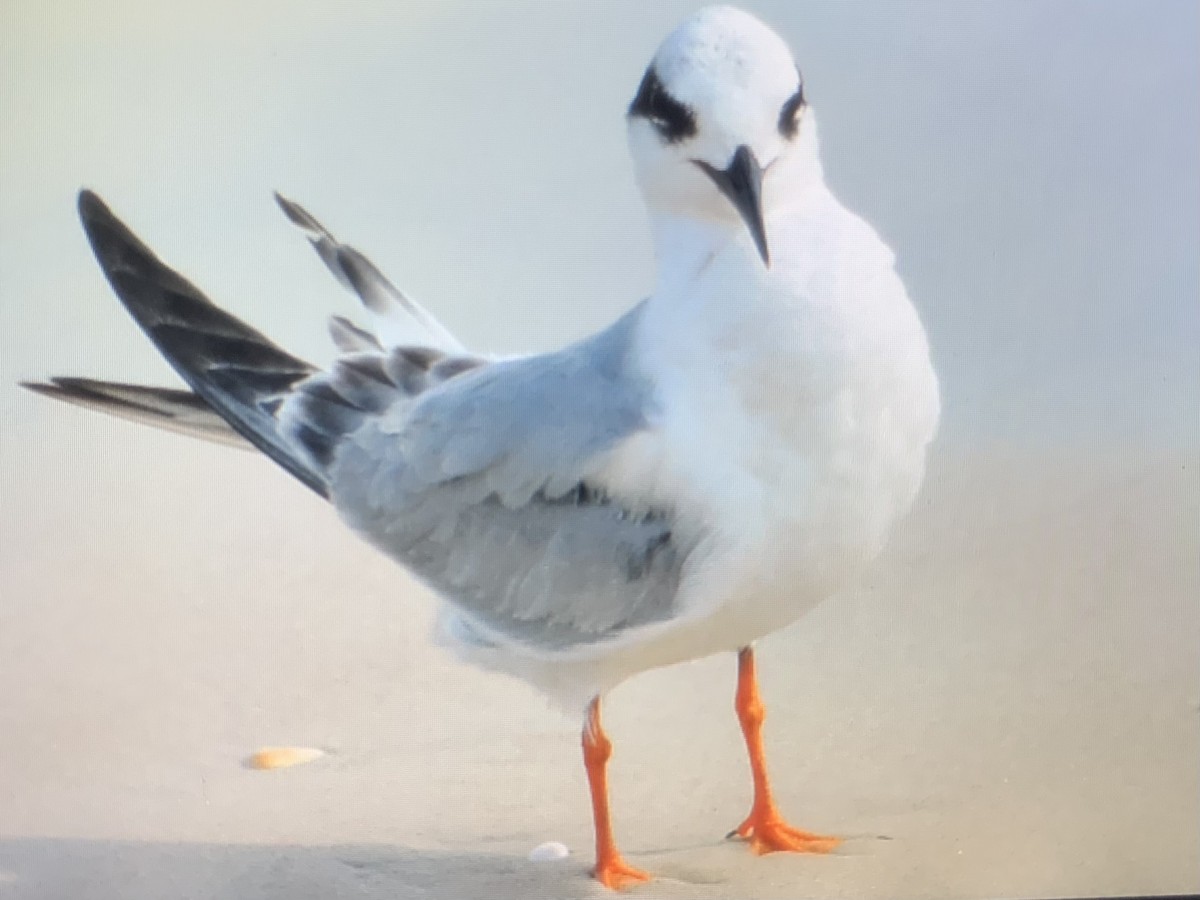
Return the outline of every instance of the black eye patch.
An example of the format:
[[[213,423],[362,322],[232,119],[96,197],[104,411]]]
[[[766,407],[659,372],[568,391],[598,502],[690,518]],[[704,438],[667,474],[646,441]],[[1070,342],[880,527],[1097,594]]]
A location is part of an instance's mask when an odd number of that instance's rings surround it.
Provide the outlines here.
[[[789,140],[795,137],[799,126],[799,115],[805,105],[803,82],[801,81],[796,91],[781,107],[778,123],[778,129],[781,135]]]
[[[628,110],[628,116],[643,118],[650,122],[668,143],[676,143],[694,135],[697,129],[694,114],[689,108],[672,97],[665,89],[652,66],[646,71],[635,97]]]

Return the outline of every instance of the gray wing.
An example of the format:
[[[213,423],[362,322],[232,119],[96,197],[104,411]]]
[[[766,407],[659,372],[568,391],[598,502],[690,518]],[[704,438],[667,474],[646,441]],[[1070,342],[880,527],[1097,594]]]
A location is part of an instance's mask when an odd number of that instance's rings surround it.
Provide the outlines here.
[[[368,421],[338,443],[328,470],[331,498],[345,519],[379,548],[405,564],[487,634],[541,648],[556,649],[603,640],[626,629],[672,617],[684,551],[674,533],[671,509],[628,509],[606,495],[595,474],[606,453],[647,426],[649,389],[627,369],[626,358],[638,308],[597,337],[558,353],[494,363],[437,386],[399,410],[393,409]]]
[[[545,648],[561,648],[602,640],[626,629],[672,617],[686,547],[679,542],[671,509],[626,508],[606,494],[598,473],[608,452],[649,425],[651,392],[627,365],[632,336],[641,306],[592,339],[552,354],[494,363],[432,347],[382,347],[350,323],[335,323],[335,336],[347,352],[326,373],[293,356],[212,302],[156,256],[93,193],[80,193],[80,216],[101,268],[128,311],[196,394],[133,388],[140,405],[167,401],[201,416],[206,405],[237,434],[338,507],[344,518],[376,546],[411,569],[461,611],[473,634]]]

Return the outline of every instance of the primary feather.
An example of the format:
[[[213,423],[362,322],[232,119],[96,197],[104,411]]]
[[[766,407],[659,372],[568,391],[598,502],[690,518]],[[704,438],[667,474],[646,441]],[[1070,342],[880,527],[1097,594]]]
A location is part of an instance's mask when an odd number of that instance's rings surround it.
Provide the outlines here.
[[[278,348],[258,332],[212,304],[199,290],[160,261],[93,193],[80,198],[82,220],[97,257],[121,301],[196,394],[168,393],[174,404],[196,413],[206,405],[235,431],[337,507],[350,526],[440,592],[457,610],[456,630],[479,645],[515,644],[552,651],[615,637],[626,630],[671,618],[687,546],[674,531],[671,508],[633,510],[607,494],[600,472],[614,450],[645,427],[653,406],[648,384],[629,364],[632,342],[643,305],[589,340],[554,353],[497,361],[420,346],[381,347],[356,330],[344,329],[341,340],[349,349],[324,372]],[[100,395],[162,397],[163,392],[93,383],[89,390]]]
[[[461,352],[463,348],[456,338],[418,303],[395,287],[369,259],[352,247],[341,243],[313,216],[300,205],[276,193],[276,201],[287,217],[305,232],[318,255],[342,285],[356,294],[376,321],[375,336],[388,346],[413,345],[427,345],[448,352]]]
[[[192,391],[135,385],[84,378],[56,377],[49,382],[23,382],[22,386],[48,397],[177,433],[247,450],[256,449],[212,409],[210,405]]]

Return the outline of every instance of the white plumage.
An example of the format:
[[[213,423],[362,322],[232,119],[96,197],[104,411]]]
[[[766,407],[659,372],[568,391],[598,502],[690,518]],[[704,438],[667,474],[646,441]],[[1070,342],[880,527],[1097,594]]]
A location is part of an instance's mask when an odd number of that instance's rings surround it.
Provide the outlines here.
[[[894,270],[892,253],[868,225],[840,205],[823,182],[816,128],[798,71],[784,42],[754,17],[717,6],[697,13],[666,39],[647,70],[628,114],[629,138],[639,184],[649,208],[658,266],[652,296],[601,333],[555,353],[500,360],[467,355],[449,332],[297,204],[279,201],[341,282],[359,294],[376,324],[375,334],[336,318],[330,330],[343,354],[327,372],[317,371],[223,311],[161,262],[92,194],[81,195],[81,214],[98,258],[123,303],[197,395],[74,379],[33,387],[69,400],[212,439],[232,440],[213,415],[331,502],[348,525],[418,576],[445,600],[440,634],[472,663],[530,680],[567,709],[587,710],[583,738],[596,816],[598,878],[615,888],[647,877],[623,862],[611,837],[604,767],[610,747],[599,719],[599,696],[636,672],[722,651],[739,651],[738,708],[755,778],[755,806],[737,831],[759,850],[830,850],[837,841],[790,828],[775,809],[767,783],[760,731],[762,719],[750,644],[793,621],[849,582],[879,550],[916,495],[939,414],[938,390],[921,324]]]
[[[926,447],[935,433],[939,412],[938,389],[921,323],[893,267],[894,255],[868,224],[842,206],[823,183],[814,113],[806,109],[794,140],[786,140],[778,131],[778,110],[796,88],[796,68],[783,42],[760,22],[734,8],[705,9],[666,40],[652,64],[668,94],[696,106],[697,134],[678,145],[664,144],[644,120],[630,119],[630,144],[652,219],[658,265],[657,284],[637,323],[631,368],[651,382],[655,413],[645,429],[628,436],[596,464],[591,480],[633,508],[654,506],[673,509],[672,527],[698,543],[684,565],[674,618],[622,633],[603,643],[540,652],[523,644],[485,648],[464,644],[467,658],[533,681],[566,707],[577,707],[638,671],[743,646],[791,622],[843,586],[879,552],[896,522],[908,510],[922,480]],[[708,158],[722,169],[737,147],[748,142],[764,162],[763,207],[771,266],[765,266],[743,221],[691,160]]]

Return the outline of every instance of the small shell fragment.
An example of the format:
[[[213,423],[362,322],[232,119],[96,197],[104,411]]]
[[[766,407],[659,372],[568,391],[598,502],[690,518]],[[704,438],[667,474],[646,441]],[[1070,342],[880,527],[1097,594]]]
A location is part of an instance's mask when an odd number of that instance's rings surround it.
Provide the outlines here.
[[[266,770],[290,767],[311,762],[325,755],[321,749],[302,747],[266,747],[258,750],[245,760],[246,767],[258,770]]]
[[[565,844],[557,841],[548,841],[537,846],[531,850],[528,857],[531,862],[548,862],[560,860],[569,856],[569,850]]]

